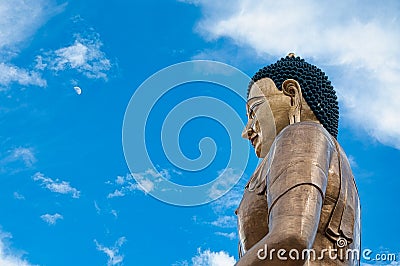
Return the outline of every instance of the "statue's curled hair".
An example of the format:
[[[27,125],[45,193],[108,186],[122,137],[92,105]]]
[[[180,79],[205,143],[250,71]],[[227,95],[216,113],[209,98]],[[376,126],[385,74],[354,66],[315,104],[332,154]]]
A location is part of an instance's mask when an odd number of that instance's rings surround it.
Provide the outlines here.
[[[263,78],[269,78],[273,80],[279,90],[282,90],[282,83],[288,79],[293,79],[299,82],[302,90],[303,97],[317,118],[324,127],[333,137],[337,138],[338,131],[339,109],[337,98],[335,91],[328,78],[322,70],[315,66],[306,62],[299,57],[288,56],[282,58],[275,63],[261,69],[253,76],[248,89],[248,94],[252,85],[257,81]]]

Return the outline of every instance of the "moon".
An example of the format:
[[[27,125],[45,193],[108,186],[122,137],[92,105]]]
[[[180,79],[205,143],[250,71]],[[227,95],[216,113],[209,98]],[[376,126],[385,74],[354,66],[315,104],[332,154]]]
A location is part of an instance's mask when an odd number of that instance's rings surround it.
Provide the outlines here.
[[[75,86],[74,89],[77,94],[80,95],[82,92],[81,88],[77,86]]]

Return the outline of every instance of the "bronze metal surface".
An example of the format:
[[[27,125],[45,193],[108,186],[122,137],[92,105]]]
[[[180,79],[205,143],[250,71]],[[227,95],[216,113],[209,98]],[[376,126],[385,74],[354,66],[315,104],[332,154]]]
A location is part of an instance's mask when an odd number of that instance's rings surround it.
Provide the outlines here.
[[[357,190],[348,160],[343,150],[337,142],[324,128],[315,117],[305,101],[301,97],[301,93],[296,95],[295,90],[285,94],[277,89],[272,80],[265,78],[255,83],[263,94],[273,113],[276,136],[268,148],[268,152],[246,185],[242,200],[236,212],[238,219],[238,229],[240,241],[240,259],[236,265],[359,265],[359,260],[351,251],[360,251],[360,204]],[[261,132],[274,132],[261,128],[267,125],[257,113],[258,128],[245,128],[242,136],[250,139],[255,135],[260,135],[259,139],[269,139]],[[294,249],[300,252],[311,249],[316,253],[315,259],[312,254],[306,259],[291,259],[288,253]],[[275,255],[263,260],[259,258],[260,250],[265,250],[267,246],[268,252],[275,249]],[[279,249],[285,250],[287,260],[279,259],[277,253]],[[299,86],[291,81],[286,83],[292,86]],[[259,94],[250,92],[249,103],[252,96]],[[300,119],[298,119],[298,110],[300,110]],[[300,102],[294,104],[293,99]]]

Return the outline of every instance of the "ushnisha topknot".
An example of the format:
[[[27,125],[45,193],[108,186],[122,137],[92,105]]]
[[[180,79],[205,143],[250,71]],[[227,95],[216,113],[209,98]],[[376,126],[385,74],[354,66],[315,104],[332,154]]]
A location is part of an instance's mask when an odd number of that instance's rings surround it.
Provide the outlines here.
[[[339,109],[336,93],[328,78],[322,70],[315,66],[304,61],[305,60],[295,56],[292,52],[284,58],[282,58],[275,63],[261,69],[253,76],[248,88],[248,97],[251,86],[260,79],[269,78],[273,80],[279,90],[282,90],[282,83],[287,79],[294,79],[300,84],[303,97],[317,118],[323,126],[333,137],[337,138],[338,131]]]

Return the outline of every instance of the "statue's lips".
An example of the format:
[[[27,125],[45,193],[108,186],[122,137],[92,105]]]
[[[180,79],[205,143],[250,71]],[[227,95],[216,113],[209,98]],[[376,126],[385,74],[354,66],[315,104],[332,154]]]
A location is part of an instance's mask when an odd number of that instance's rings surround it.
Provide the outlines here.
[[[255,147],[256,143],[257,138],[258,140],[258,135],[254,135],[256,136],[252,137],[250,141],[251,141],[253,147]]]

